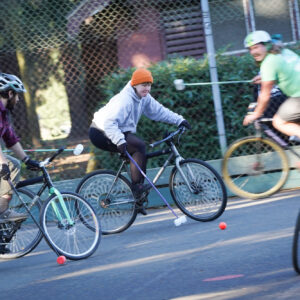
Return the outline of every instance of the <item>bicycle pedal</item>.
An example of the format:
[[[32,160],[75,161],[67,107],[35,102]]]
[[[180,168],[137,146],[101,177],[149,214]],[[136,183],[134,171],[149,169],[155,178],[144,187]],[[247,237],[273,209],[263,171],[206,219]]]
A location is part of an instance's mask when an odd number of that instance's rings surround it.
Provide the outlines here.
[[[109,199],[104,200],[100,201],[100,206],[103,208],[108,208],[111,202]]]
[[[144,197],[146,198],[140,198],[140,199],[136,201],[136,204],[139,206],[144,206],[146,209],[148,206],[148,202],[149,204],[148,198]]]

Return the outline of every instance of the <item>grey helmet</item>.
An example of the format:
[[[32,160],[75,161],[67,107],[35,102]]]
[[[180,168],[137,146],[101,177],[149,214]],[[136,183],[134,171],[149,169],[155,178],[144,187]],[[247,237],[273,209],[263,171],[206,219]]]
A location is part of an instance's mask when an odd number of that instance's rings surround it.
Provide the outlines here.
[[[17,93],[21,93],[26,92],[26,90],[21,80],[16,76],[11,74],[1,73],[0,74],[0,92],[6,92],[4,91],[12,90],[16,92]]]

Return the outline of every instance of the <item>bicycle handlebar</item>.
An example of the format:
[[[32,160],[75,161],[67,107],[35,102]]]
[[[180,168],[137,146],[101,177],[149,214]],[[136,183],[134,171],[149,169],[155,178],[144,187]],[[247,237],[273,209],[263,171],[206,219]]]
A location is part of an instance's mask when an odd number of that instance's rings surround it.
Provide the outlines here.
[[[41,183],[45,181],[46,180],[47,182],[51,180],[48,173],[46,169],[46,166],[52,162],[58,155],[64,151],[64,150],[68,151],[71,149],[66,149],[63,147],[62,147],[58,149],[53,149],[56,150],[54,154],[51,156],[40,162],[39,165],[40,170],[43,172],[43,175],[38,177],[28,179],[20,181],[16,184],[16,188],[19,188],[38,183]],[[80,144],[78,145],[81,147],[76,146],[76,148],[71,150],[75,150],[78,152],[76,153],[74,152],[75,155],[79,155],[83,149],[82,145]]]
[[[43,170],[44,175],[42,176],[37,177],[24,180],[20,181],[16,184],[16,188],[19,188],[38,183],[42,183],[47,175],[47,171],[46,171],[45,167],[53,161],[56,156],[57,156],[65,150],[64,147],[60,147],[51,157],[49,157],[39,163],[40,169]]]
[[[58,149],[52,156],[45,159],[46,160],[41,161],[39,165],[40,165],[41,168],[46,166],[52,162],[56,156],[57,156],[65,150],[65,149],[66,148],[62,147]]]
[[[175,136],[180,133],[183,133],[185,131],[185,127],[183,126],[181,127],[179,127],[176,131],[171,133],[165,138],[159,141],[153,143],[149,145],[149,146],[153,148],[154,147],[173,138]]]
[[[260,118],[254,121],[255,122],[262,123],[269,122],[270,122],[274,119],[272,118]]]

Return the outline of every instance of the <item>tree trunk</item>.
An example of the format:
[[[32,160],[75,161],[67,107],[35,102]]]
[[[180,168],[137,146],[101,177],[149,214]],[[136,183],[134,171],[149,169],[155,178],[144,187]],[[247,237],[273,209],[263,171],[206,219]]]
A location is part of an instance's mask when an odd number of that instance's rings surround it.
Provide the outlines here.
[[[38,119],[36,112],[36,105],[34,99],[34,93],[29,85],[26,79],[30,77],[26,75],[27,68],[25,56],[21,51],[17,51],[17,56],[19,67],[20,72],[23,83],[27,91],[24,95],[25,102],[26,108],[27,122],[28,128],[25,132],[26,136],[24,137],[25,141],[31,142],[36,148],[41,146],[40,140],[41,138],[40,133],[40,129]]]
[[[78,45],[72,45],[68,44],[65,48],[61,49],[61,60],[63,65],[66,89],[68,97],[70,115],[71,123],[71,131],[69,137],[75,139],[79,138],[86,137],[88,133],[88,128],[90,123],[86,108],[86,97],[84,88],[85,82],[84,75],[84,71],[81,65],[80,53],[80,49],[78,49]]]

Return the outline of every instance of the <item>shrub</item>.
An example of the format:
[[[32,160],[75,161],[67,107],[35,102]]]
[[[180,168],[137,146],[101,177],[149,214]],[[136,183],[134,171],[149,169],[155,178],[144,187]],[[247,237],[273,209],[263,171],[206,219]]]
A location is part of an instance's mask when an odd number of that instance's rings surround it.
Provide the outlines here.
[[[205,160],[222,158],[220,147],[211,85],[201,86],[187,86],[184,91],[177,91],[174,86],[173,81],[178,78],[183,79],[185,83],[198,82],[210,82],[208,59],[206,55],[203,59],[185,58],[175,58],[157,63],[149,67],[154,77],[154,82],[151,92],[152,96],[165,106],[182,115],[190,122],[192,129],[181,138],[180,152],[186,157],[195,157]],[[253,101],[251,84],[242,83],[220,85],[224,119],[227,139],[230,142],[246,134],[248,129],[242,127],[242,120],[246,112],[248,103]],[[220,54],[216,56],[219,81],[233,81],[248,80],[254,77],[258,70],[250,55],[236,56],[225,56]],[[108,100],[122,89],[130,79],[134,69],[123,69],[116,73],[110,74],[98,85],[104,97],[98,108],[104,105]],[[137,135],[143,138],[147,144],[160,139],[165,132],[176,129],[170,125],[151,121],[143,116],[139,122]],[[120,162],[106,152],[92,147],[94,159],[92,168],[116,168]],[[157,158],[148,161],[148,168],[159,166],[164,158]]]

